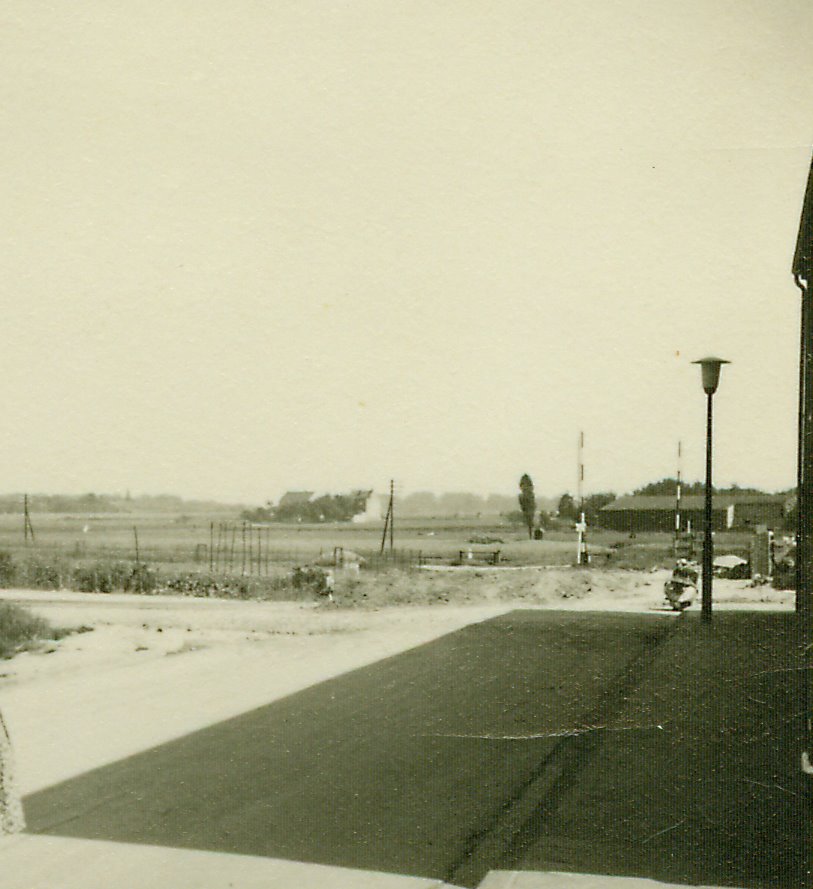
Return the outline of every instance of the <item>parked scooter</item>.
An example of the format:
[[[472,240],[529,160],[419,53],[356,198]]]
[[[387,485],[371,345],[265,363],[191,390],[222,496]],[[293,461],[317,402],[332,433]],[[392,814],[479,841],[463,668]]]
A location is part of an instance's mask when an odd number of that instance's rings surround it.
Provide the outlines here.
[[[681,611],[689,607],[696,600],[698,588],[698,580],[700,572],[698,564],[686,559],[679,559],[674,568],[671,578],[664,584],[664,591],[666,598],[673,610]]]

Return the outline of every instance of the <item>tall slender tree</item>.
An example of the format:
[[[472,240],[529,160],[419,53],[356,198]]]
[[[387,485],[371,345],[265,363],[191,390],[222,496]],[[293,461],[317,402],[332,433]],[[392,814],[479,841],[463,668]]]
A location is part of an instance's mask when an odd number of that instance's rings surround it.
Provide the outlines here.
[[[528,529],[529,539],[533,539],[533,531],[536,506],[534,486],[530,476],[526,473],[521,478],[519,482],[520,491],[518,499],[520,508],[525,520]]]

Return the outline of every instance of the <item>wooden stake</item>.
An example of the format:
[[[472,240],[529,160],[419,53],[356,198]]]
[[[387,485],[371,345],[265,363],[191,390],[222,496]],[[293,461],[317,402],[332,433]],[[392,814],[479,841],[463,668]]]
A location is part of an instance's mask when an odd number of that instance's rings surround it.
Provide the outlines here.
[[[242,553],[241,572],[242,576],[246,574],[246,523],[245,520],[242,524]]]
[[[380,549],[380,554],[383,554],[385,547],[390,518],[391,506],[390,502],[385,518],[383,532]]]
[[[394,515],[394,480],[391,480],[390,485],[390,504],[389,508],[390,516],[390,525],[389,529],[390,533],[390,549],[391,555],[394,551],[394,524],[395,520]]]
[[[34,543],[35,539],[33,526],[30,519],[28,504],[28,497],[26,493],[24,496],[24,530],[25,542],[27,545],[29,533],[31,538],[31,542]]]

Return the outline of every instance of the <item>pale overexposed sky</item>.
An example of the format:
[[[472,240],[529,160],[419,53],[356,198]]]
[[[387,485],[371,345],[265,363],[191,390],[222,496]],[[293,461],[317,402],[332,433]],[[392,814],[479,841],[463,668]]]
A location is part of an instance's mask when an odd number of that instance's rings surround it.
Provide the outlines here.
[[[393,476],[401,489],[514,493],[520,474],[529,471],[542,495],[575,490],[577,432],[586,432],[586,491],[623,490],[674,472],[678,439],[683,441],[685,477],[703,476],[704,398],[693,359],[713,352],[731,360],[715,400],[716,482],[779,488],[795,483],[799,296],[789,270],[813,140],[813,7],[808,0],[514,0],[437,3],[433,0],[204,0],[52,3],[41,0],[7,0],[0,12],[0,91],[5,120],[2,148],[2,402],[0,491],[159,493],[261,502],[290,488],[383,490]]]

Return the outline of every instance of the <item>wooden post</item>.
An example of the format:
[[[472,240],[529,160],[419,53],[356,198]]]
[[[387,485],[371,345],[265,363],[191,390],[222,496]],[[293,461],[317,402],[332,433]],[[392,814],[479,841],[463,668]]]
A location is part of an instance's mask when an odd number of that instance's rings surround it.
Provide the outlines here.
[[[212,574],[214,570],[214,522],[210,520],[210,532],[209,555],[209,573]]]
[[[390,514],[390,523],[389,527],[390,539],[390,553],[394,553],[394,480],[391,480],[390,485],[390,506],[389,510]]]
[[[34,543],[35,539],[33,526],[31,522],[28,504],[28,497],[27,493],[24,497],[24,534],[26,546],[27,545],[29,535],[30,533],[31,542]]]
[[[135,554],[135,560],[137,564],[140,563],[139,545],[137,528],[134,524],[133,529],[134,536]]]
[[[265,528],[266,536],[265,559],[265,572],[266,576],[270,576],[270,563],[269,559],[270,541],[270,528]]]
[[[391,498],[386,515],[379,554],[383,554],[385,547],[390,519],[392,504]]]

